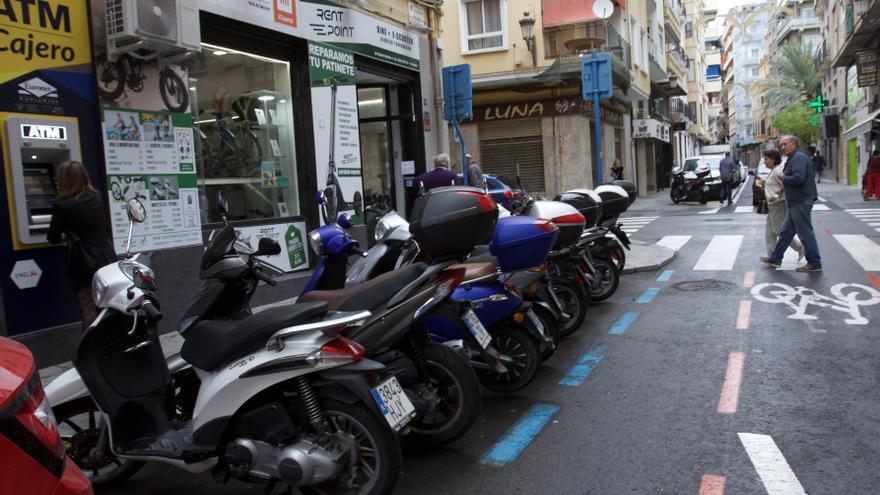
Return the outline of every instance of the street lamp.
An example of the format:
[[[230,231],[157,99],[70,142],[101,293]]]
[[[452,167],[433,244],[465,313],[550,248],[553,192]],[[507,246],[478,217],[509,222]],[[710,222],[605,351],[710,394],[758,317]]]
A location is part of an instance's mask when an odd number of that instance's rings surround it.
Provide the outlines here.
[[[536,51],[534,31],[535,19],[529,16],[529,12],[524,12],[524,17],[519,22],[521,29],[523,39],[526,43],[527,48],[532,56],[533,66],[537,66],[536,57]]]

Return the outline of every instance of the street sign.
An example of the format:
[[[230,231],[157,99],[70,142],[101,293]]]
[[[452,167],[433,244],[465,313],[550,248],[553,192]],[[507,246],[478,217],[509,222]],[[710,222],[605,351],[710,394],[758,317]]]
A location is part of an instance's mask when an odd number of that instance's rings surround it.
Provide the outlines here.
[[[445,67],[442,69],[442,73],[444,108],[444,119],[448,121],[454,121],[471,118],[473,112],[472,105],[472,92],[471,71],[469,63],[460,65]]]
[[[589,101],[593,99],[593,92],[597,90],[600,99],[612,98],[611,58],[609,54],[603,53],[585,54],[581,59],[581,68],[582,90],[583,99]]]

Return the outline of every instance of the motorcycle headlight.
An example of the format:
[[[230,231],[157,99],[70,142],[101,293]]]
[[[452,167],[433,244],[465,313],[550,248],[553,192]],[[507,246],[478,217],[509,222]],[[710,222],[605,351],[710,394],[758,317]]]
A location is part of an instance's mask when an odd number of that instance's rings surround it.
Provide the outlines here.
[[[374,240],[378,242],[384,238],[386,234],[390,232],[391,226],[381,217],[377,222],[374,232]]]
[[[317,256],[323,256],[325,247],[321,238],[319,230],[316,229],[308,233],[309,242],[310,246]]]
[[[108,286],[97,274],[93,277],[92,286],[92,293],[93,301],[96,307],[101,307],[103,302],[104,302],[108,291]]]

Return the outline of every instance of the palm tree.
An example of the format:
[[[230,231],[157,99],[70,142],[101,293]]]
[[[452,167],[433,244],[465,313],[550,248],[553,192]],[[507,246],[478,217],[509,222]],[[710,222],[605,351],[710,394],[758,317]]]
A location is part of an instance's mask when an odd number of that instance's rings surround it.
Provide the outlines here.
[[[780,52],[773,61],[773,65],[777,68],[777,77],[766,82],[769,87],[766,94],[771,106],[776,107],[782,107],[800,99],[803,94],[810,100],[821,92],[821,81],[818,77],[814,68],[813,54],[810,48],[790,40],[781,47]]]

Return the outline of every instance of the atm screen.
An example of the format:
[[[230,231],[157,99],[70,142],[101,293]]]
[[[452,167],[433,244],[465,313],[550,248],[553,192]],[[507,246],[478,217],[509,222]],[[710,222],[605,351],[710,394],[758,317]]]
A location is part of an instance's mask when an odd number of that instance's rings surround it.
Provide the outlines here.
[[[53,172],[53,164],[29,163],[24,165],[23,170],[25,191],[28,197],[45,197],[54,198],[56,194],[56,190]]]

